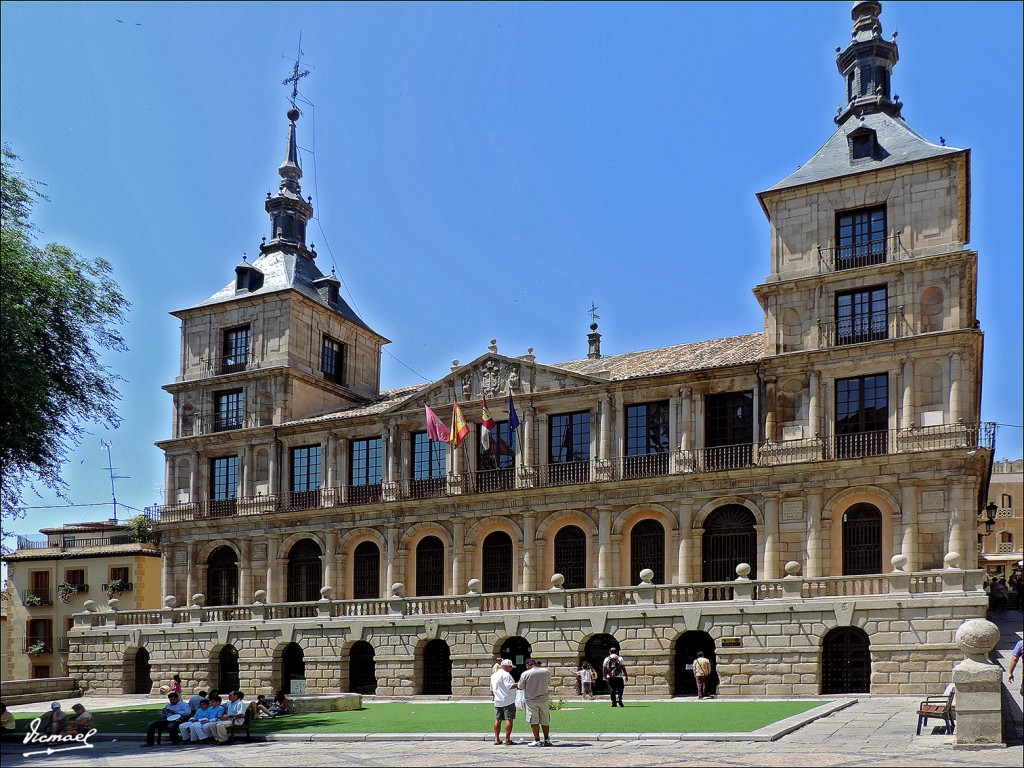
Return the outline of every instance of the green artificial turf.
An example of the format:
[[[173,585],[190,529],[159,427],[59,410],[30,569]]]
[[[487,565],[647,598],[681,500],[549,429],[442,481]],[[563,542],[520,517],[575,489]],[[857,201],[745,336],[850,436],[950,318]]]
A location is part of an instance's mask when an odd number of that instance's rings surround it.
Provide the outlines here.
[[[713,700],[700,702],[690,700],[667,702],[627,701],[625,708],[612,708],[605,702],[567,703],[564,709],[550,712],[552,733],[609,732],[643,733],[647,732],[694,733],[721,732],[747,733],[827,702],[821,701],[779,701]],[[489,732],[492,728],[494,711],[491,703],[371,703],[357,711],[290,715],[253,722],[253,733],[320,733]],[[148,723],[159,717],[159,708],[146,707],[94,711],[95,725],[99,733],[136,732],[142,735]],[[515,733],[529,731],[523,714],[518,712]]]

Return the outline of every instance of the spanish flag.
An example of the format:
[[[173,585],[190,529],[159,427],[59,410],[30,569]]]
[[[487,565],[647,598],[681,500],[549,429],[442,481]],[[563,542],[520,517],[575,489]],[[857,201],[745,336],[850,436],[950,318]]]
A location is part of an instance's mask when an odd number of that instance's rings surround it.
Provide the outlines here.
[[[460,444],[469,433],[469,429],[457,400],[454,401],[453,412],[452,425],[450,429],[449,443],[453,449],[457,449]]]

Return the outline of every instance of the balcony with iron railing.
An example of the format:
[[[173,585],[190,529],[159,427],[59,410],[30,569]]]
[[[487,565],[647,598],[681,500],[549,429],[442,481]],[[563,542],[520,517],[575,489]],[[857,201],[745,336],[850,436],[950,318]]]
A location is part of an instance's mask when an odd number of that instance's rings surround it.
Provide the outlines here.
[[[37,655],[53,653],[54,649],[53,638],[50,636],[31,636],[25,638],[24,643],[23,652],[30,655]]]
[[[958,242],[944,242],[909,248],[903,243],[901,231],[887,237],[850,244],[827,247],[817,246],[819,274],[831,273],[896,262],[959,251],[963,250],[965,244]]]
[[[886,312],[874,312],[833,321],[817,320],[817,349],[825,349],[890,339],[906,338],[915,335],[912,327],[905,317],[904,311],[902,307]]]
[[[48,588],[27,589],[22,596],[22,601],[24,605],[29,607],[36,606],[49,606],[53,605],[52,591]]]
[[[518,467],[424,479],[405,479],[393,482],[322,488],[315,490],[219,500],[207,500],[149,507],[144,514],[156,523],[174,523],[195,520],[271,514],[300,510],[380,504],[498,492],[525,493],[544,488],[593,486],[611,482],[627,482],[668,476],[765,469],[777,466],[855,460],[888,455],[900,455],[962,449],[994,449],[995,425],[987,422],[979,425],[960,424],[878,431],[696,449],[608,459]]]
[[[209,358],[201,357],[195,360],[201,377],[211,377],[259,369],[263,360],[251,352],[245,353],[224,355],[218,358]],[[191,371],[186,370],[186,378]]]

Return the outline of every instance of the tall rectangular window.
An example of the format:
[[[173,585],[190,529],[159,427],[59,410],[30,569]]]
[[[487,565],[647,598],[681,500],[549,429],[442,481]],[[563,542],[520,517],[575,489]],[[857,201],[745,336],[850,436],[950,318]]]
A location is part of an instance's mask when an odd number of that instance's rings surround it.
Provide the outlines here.
[[[325,335],[322,337],[321,368],[325,379],[340,385],[346,385],[346,348],[344,344]]]
[[[753,391],[706,395],[705,403],[705,444],[707,448],[705,458],[705,470],[723,470],[752,465],[753,457]]]
[[[835,270],[842,270],[874,264],[885,263],[887,250],[886,238],[887,234],[886,207],[883,205],[875,207],[836,213],[836,238],[838,247],[835,262]]]
[[[238,456],[228,456],[211,459],[210,486],[210,497],[212,502],[233,502],[237,497],[238,475]]]
[[[247,366],[249,355],[250,332],[249,325],[224,331],[223,340],[223,352],[221,361],[220,372],[224,374],[245,370]]]
[[[549,438],[548,475],[547,480],[549,484],[569,484],[589,482],[590,436],[590,411],[572,413],[552,415],[549,419]]]
[[[888,400],[888,375],[884,373],[836,380],[836,458],[847,458],[887,454]]]
[[[446,445],[438,441],[430,440],[426,432],[413,432],[412,436],[412,476],[410,480],[410,497],[415,498],[440,497],[446,494]]]
[[[625,423],[626,455],[623,459],[622,476],[628,478],[642,477],[667,474],[668,470],[669,435],[669,405],[668,400],[650,403],[627,405]]]
[[[349,503],[369,503],[381,500],[382,465],[383,455],[381,438],[353,439],[350,444],[350,478]]]
[[[514,439],[511,435],[507,421],[498,421],[491,433],[491,438],[487,450],[478,442],[476,485],[477,491],[488,491],[507,490],[515,487],[514,469],[515,463],[515,455],[513,447]]]
[[[239,389],[215,394],[215,412],[214,431],[220,431],[241,428],[244,423],[244,391]]]
[[[842,345],[860,343],[888,338],[888,322],[887,289],[884,285],[870,288],[837,293],[835,297],[836,331],[836,345]]]
[[[320,500],[320,491],[322,474],[321,453],[321,445],[298,447],[291,449],[291,491],[290,508],[295,509],[308,509],[318,507]]]

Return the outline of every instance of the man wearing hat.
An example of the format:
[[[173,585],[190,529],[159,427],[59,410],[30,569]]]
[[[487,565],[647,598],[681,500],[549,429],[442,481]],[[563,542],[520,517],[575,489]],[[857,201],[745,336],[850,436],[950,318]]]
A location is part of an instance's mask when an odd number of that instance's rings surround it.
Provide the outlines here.
[[[51,703],[49,711],[40,716],[40,721],[39,732],[48,735],[59,735],[68,718],[68,714],[62,711],[60,703],[57,700]]]
[[[496,746],[503,743],[500,739],[501,723],[505,722],[505,734],[504,745],[512,745],[511,735],[513,728],[516,711],[515,701],[516,683],[510,672],[514,665],[510,659],[502,659],[499,663],[499,668],[491,674],[490,682],[495,710],[494,735]]]

